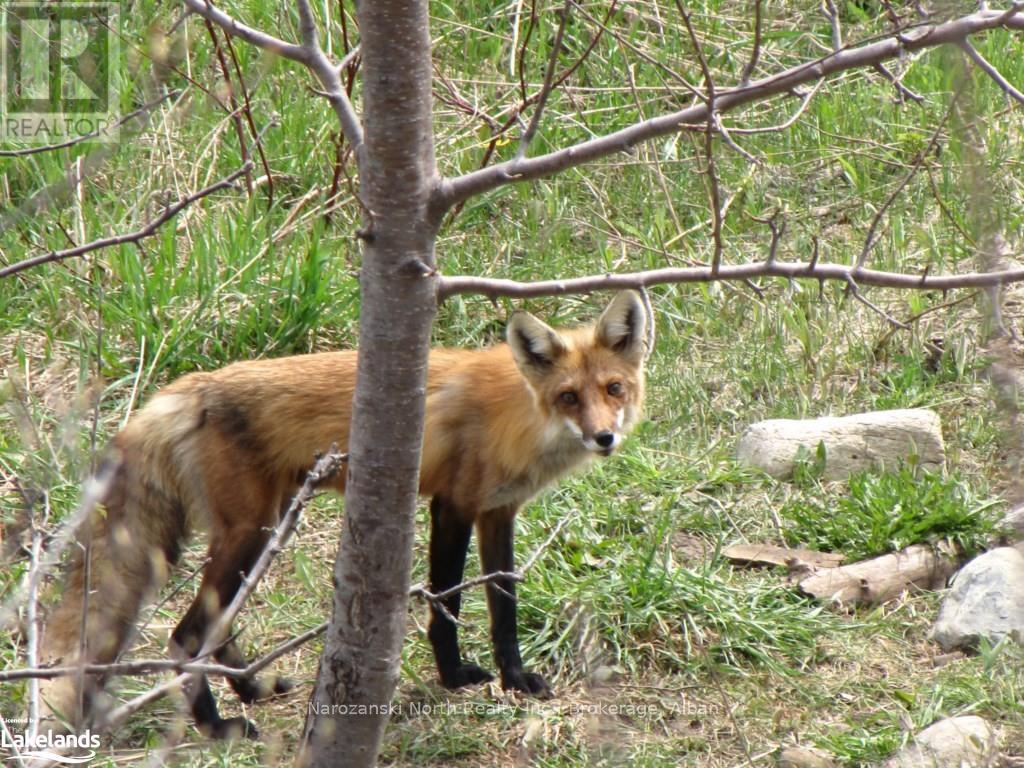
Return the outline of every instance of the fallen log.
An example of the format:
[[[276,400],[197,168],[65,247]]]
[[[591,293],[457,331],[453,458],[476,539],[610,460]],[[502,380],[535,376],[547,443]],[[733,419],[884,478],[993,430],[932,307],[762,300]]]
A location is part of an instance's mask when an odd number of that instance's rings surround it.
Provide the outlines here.
[[[910,587],[929,589],[942,588],[958,567],[957,554],[951,547],[934,547],[926,545],[914,545],[900,552],[889,554],[853,564],[820,571],[799,581],[798,586],[803,593],[815,598],[842,605],[875,604],[884,602],[897,596]]]

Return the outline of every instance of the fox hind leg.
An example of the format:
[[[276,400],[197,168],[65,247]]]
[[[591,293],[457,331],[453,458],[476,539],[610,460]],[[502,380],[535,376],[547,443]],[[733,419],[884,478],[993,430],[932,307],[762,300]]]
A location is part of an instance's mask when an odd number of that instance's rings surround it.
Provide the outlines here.
[[[245,524],[214,530],[209,548],[208,561],[198,593],[189,609],[172,634],[172,644],[178,654],[186,658],[193,658],[199,653],[213,624],[224,608],[230,604],[241,586],[244,575],[248,574],[264,549],[276,519],[277,505],[262,509],[274,509],[274,514],[236,515],[235,519],[246,520]],[[197,728],[213,738],[258,737],[258,731],[254,724],[242,717],[224,719],[219,716],[216,700],[205,676],[197,676],[187,694]],[[230,684],[243,702],[249,703],[291,690],[291,683],[285,679],[271,678],[254,680],[229,678]],[[240,668],[247,666],[246,659],[232,639],[221,645],[214,653],[215,660],[225,665]]]

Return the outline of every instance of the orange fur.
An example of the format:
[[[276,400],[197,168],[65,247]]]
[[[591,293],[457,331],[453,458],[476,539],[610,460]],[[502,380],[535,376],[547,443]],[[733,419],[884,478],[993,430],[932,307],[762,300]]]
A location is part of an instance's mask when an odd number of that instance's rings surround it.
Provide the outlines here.
[[[47,627],[44,660],[111,662],[124,646],[139,605],[152,592],[190,527],[210,527],[210,562],[191,616],[215,612],[232,590],[227,584],[245,567],[247,548],[257,547],[312,464],[314,455],[334,444],[346,450],[357,359],[353,350],[235,363],[215,372],[188,374],[160,391],[114,440],[111,455],[121,462],[105,502],[106,512],[93,521],[92,591],[88,603],[85,656],[78,654],[84,589],[81,558],[72,564],[66,594]],[[492,509],[507,516],[553,480],[598,454],[608,454],[637,419],[643,399],[643,316],[639,298],[628,292],[619,295],[595,326],[557,332],[529,315],[515,315],[509,327],[510,343],[479,350],[437,349],[430,352],[420,493],[446,499],[468,525]],[[68,715],[76,711],[72,677],[48,683],[43,694],[52,709]],[[343,474],[331,484],[343,492]]]

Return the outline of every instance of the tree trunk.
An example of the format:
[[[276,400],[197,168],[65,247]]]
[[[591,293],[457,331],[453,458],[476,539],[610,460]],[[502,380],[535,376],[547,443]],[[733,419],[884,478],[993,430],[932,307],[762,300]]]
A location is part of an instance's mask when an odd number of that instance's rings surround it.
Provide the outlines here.
[[[360,1],[357,11],[361,33],[365,145],[358,149],[361,200],[366,212],[361,280],[360,351],[350,442],[344,530],[335,568],[333,613],[307,718],[303,763],[314,766],[372,766],[376,762],[390,702],[396,685],[405,626],[423,424],[425,384],[431,323],[436,309],[433,246],[439,220],[428,205],[437,180],[431,120],[431,64],[427,2]]]

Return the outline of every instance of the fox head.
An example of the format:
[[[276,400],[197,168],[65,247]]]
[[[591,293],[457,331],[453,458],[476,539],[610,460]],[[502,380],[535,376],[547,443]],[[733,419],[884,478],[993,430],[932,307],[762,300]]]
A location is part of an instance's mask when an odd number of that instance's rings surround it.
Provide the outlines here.
[[[555,429],[566,431],[580,440],[585,450],[607,456],[620,445],[624,436],[639,417],[643,399],[647,315],[639,294],[634,291],[623,291],[616,295],[593,326],[557,331],[526,312],[513,315],[507,328],[507,339],[517,366],[533,391],[539,407]]]

